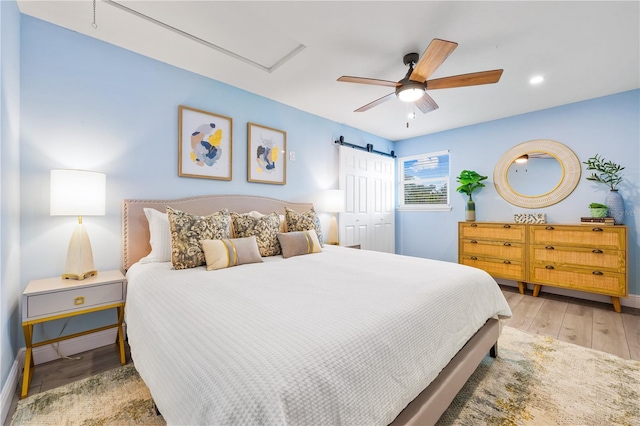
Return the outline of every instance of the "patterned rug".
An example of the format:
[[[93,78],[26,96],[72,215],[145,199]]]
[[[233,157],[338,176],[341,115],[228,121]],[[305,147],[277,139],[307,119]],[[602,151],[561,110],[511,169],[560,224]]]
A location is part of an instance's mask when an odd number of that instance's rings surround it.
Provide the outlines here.
[[[624,360],[611,355],[541,336],[528,334],[505,326],[499,342],[499,359],[485,358],[481,364],[440,420],[439,425],[636,425],[640,425],[640,362]],[[155,415],[149,392],[131,364],[58,388],[31,396],[19,402],[11,425],[165,425],[163,418]]]

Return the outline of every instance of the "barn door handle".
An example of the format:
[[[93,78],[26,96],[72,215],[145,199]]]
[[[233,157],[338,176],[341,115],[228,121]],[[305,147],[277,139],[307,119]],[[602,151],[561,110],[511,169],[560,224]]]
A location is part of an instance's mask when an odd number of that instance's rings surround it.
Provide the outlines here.
[[[555,268],[551,265],[546,265],[545,268],[551,270],[552,270]]]
[[[592,252],[598,254],[602,254],[603,252],[603,251],[599,249],[596,249],[592,250]]]
[[[600,271],[593,271],[592,274],[595,275],[602,275],[604,274]]]
[[[556,249],[552,246],[546,246],[545,249],[549,250],[553,250]]]
[[[510,246],[512,245],[508,242],[506,242],[502,245],[506,246]]]
[[[548,230],[554,230],[554,227],[552,226],[546,226],[545,229]]]

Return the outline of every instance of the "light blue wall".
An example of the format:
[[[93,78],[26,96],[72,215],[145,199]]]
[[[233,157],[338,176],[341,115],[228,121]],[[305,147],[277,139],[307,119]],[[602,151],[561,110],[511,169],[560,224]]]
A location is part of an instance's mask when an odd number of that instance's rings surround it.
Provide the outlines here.
[[[395,151],[398,157],[450,149],[452,212],[397,212],[396,217],[396,245],[398,253],[457,262],[457,223],[464,220],[464,205],[467,197],[456,192],[455,177],[464,169],[471,169],[489,177],[487,186],[474,193],[477,221],[512,221],[514,212],[535,212],[546,213],[548,222],[563,223],[576,223],[580,217],[589,215],[588,205],[592,202],[603,202],[608,190],[606,186],[587,181],[585,167],[578,187],[563,202],[544,208],[530,210],[511,205],[499,196],[493,184],[493,168],[503,153],[516,144],[535,139],[550,139],[563,143],[575,152],[581,162],[597,153],[612,161],[625,166],[623,182],[619,188],[626,204],[626,224],[629,228],[629,293],[640,295],[640,278],[638,266],[640,261],[640,89],[618,94],[443,132],[397,142]]]
[[[20,211],[19,196],[20,192],[19,159],[20,87],[20,64],[19,60],[20,40],[20,14],[15,1],[0,1],[0,242],[0,323],[1,327],[0,340],[0,389],[3,388],[15,359],[19,347],[18,338],[20,331],[19,311],[20,291],[19,265],[20,261]]]
[[[72,217],[49,217],[49,170],[56,168],[79,168],[104,172],[107,176],[107,216],[83,218],[92,243],[95,264],[98,270],[121,269],[121,201],[126,198],[173,198],[207,194],[248,194],[268,196],[294,201],[313,200],[322,189],[337,188],[338,164],[337,147],[331,142],[343,134],[348,142],[361,144],[372,143],[376,149],[386,151],[393,149],[392,142],[304,112],[256,95],[27,16],[23,16],[21,48],[22,115],[21,119],[22,245],[21,281],[23,288],[32,279],[55,276],[63,272],[67,246],[76,220]],[[178,177],[178,105],[194,107],[233,118],[233,178],[232,182]],[[296,152],[296,161],[287,163],[287,185],[247,183],[247,121],[287,131],[287,148]],[[112,313],[95,313],[89,322],[93,325],[109,321]],[[87,326],[73,319],[65,329],[65,335]],[[56,336],[63,325],[47,323],[47,335]]]

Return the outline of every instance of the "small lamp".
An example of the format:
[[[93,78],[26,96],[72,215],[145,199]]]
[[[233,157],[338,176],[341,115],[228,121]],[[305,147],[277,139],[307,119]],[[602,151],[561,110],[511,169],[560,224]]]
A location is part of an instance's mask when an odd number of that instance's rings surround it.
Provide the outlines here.
[[[326,190],[324,193],[324,210],[327,212],[333,213],[330,224],[326,244],[339,245],[338,230],[336,215],[336,213],[343,212],[345,208],[345,194],[344,190]]]
[[[65,215],[78,216],[78,223],[75,228],[69,244],[66,261],[65,271],[61,278],[81,280],[87,277],[97,275],[94,265],[91,246],[87,232],[82,223],[82,216],[91,215],[105,215],[105,199],[106,175],[102,173],[78,170],[51,170],[50,179],[50,216]]]

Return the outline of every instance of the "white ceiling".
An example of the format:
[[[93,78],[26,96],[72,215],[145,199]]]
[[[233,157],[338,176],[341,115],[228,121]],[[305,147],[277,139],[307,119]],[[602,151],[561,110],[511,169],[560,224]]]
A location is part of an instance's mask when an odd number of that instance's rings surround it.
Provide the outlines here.
[[[207,1],[123,1],[97,0],[96,5],[97,28],[93,28],[93,5],[91,1],[48,1],[18,0],[21,12],[306,111],[395,141],[634,89],[640,88],[640,2],[587,1],[553,2],[363,1],[229,2]],[[425,115],[416,109],[417,118],[406,127],[410,106],[395,98],[366,112],[354,113],[355,109],[391,92],[393,88],[337,82],[341,74],[398,81],[408,71],[401,61],[405,53],[414,52],[422,53],[434,37],[459,43],[458,47],[431,78],[502,68],[504,73],[500,82],[492,85],[436,90],[428,92],[441,108]],[[537,73],[545,76],[544,84],[532,86],[527,81]]]

